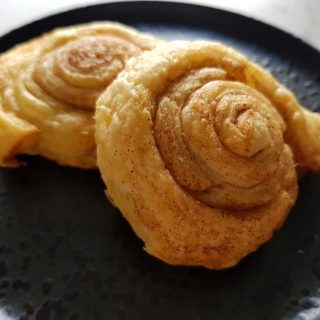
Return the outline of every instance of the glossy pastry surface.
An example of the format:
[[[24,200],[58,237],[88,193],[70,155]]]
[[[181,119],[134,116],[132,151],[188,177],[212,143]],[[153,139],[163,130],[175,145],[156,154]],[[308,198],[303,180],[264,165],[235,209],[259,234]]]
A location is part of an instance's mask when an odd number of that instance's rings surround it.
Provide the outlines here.
[[[145,251],[171,264],[199,265],[215,269],[221,269],[233,266],[268,240],[284,221],[296,199],[297,191],[296,163],[309,169],[317,169],[319,164],[316,157],[311,158],[311,149],[318,151],[317,142],[307,147],[296,131],[298,125],[302,131],[310,120],[307,111],[301,107],[290,92],[276,81],[271,75],[234,50],[218,43],[200,42],[173,42],[146,53],[131,61],[115,82],[102,95],[97,102],[96,121],[96,136],[98,151],[98,164],[107,187],[108,194],[138,235],[145,243]]]
[[[0,56],[0,165],[13,166],[18,164],[15,156],[20,153],[40,154],[61,164],[87,168],[96,167],[96,148],[94,138],[94,113],[96,100],[102,91],[114,80],[130,58],[140,55],[143,51],[151,49],[161,41],[120,24],[107,22],[99,22],[58,29],[15,47]]]

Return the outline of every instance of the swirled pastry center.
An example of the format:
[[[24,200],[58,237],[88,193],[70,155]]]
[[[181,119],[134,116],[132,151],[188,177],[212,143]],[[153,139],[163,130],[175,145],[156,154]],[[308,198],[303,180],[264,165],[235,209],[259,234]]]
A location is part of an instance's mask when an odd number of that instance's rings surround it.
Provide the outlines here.
[[[220,137],[220,141],[229,151],[234,153],[239,156],[246,157],[251,157],[260,152],[272,144],[272,139],[270,131],[270,127],[267,118],[253,107],[259,105],[259,101],[253,97],[247,94],[237,94],[237,92],[231,91],[224,94],[220,97],[216,107],[215,120],[215,127]]]
[[[69,65],[75,69],[80,71],[83,73],[93,72],[102,65],[109,62],[112,58],[112,55],[109,56],[111,50],[103,43],[91,40],[85,43],[80,43],[77,49],[72,46],[69,52],[67,52],[64,54],[68,60]]]
[[[103,89],[113,81],[119,72],[123,69],[126,62],[129,58],[141,54],[142,50],[137,46],[123,39],[107,35],[89,36],[73,41],[54,50],[43,56],[41,60],[32,67],[35,81],[47,92],[52,96],[61,101],[85,109],[94,109],[96,99]]]
[[[160,99],[155,121],[155,138],[165,164],[181,187],[205,204],[214,207],[220,207],[230,209],[248,209],[266,203],[276,196],[281,187],[281,178],[284,173],[283,163],[288,156],[287,151],[283,146],[284,123],[275,109],[267,99],[258,92],[242,83],[228,80],[224,72],[216,68],[204,68],[190,73],[168,88]]]

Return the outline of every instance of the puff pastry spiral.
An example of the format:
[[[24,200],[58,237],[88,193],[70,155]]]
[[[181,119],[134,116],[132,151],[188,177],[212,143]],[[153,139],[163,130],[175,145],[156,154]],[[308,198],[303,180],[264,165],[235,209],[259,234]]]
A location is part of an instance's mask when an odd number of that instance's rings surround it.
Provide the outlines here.
[[[278,83],[271,75],[232,49],[217,43],[199,42],[172,42],[140,56],[130,63],[118,78],[98,100],[96,114],[96,136],[98,151],[98,164],[106,184],[108,193],[138,235],[145,243],[145,251],[171,264],[199,265],[215,269],[221,269],[233,266],[268,240],[284,221],[296,199],[298,189],[295,164],[314,170],[319,168],[319,142],[312,135],[319,131],[318,116],[303,109],[289,91]]]
[[[154,47],[160,41],[117,23],[101,22],[58,29],[23,44],[15,47],[0,57],[0,165],[7,166],[16,166],[18,163],[15,157],[18,153],[40,154],[61,164],[87,168],[96,167],[96,150],[94,138],[94,112],[96,99],[103,90],[115,79],[117,75],[124,67],[128,59]]]

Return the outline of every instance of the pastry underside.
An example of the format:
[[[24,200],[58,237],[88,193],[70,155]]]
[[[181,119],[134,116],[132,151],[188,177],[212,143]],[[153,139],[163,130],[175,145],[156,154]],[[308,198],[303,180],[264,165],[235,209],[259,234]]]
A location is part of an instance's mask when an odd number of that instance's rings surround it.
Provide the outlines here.
[[[19,45],[0,55],[0,166],[18,166],[17,155],[22,153],[31,154],[39,154],[61,164],[85,168],[96,168],[96,149],[94,135],[94,119],[95,103],[101,92],[108,87],[124,67],[129,59],[140,55],[143,51],[152,49],[161,41],[118,23],[104,22],[86,24],[57,29]]]
[[[276,229],[280,228],[295,202],[298,193],[296,167],[306,170],[318,170],[320,166],[319,115],[304,109],[290,91],[276,81],[271,74],[261,68],[236,51],[219,43],[199,42],[174,42],[145,53],[129,63],[127,67],[97,101],[96,120],[96,133],[98,164],[107,187],[108,194],[138,235],[145,243],[145,251],[170,264],[199,265],[214,269],[222,269],[236,265],[240,260],[270,239]]]

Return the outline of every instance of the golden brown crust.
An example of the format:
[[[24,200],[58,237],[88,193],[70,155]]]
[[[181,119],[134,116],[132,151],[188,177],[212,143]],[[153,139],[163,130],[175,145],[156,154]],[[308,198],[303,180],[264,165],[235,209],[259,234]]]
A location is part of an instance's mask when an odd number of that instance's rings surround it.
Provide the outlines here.
[[[215,269],[223,269],[234,265],[269,239],[282,224],[296,199],[298,189],[295,166],[291,149],[291,142],[295,148],[299,140],[292,134],[288,145],[284,140],[284,133],[292,130],[290,115],[285,104],[279,105],[279,92],[287,92],[274,78],[235,51],[220,44],[204,42],[173,42],[144,54],[130,62],[126,69],[98,100],[96,115],[96,136],[98,151],[98,164],[110,196],[138,235],[145,243],[145,251],[171,264],[199,265]]]
[[[100,93],[113,81],[129,59],[155,47],[161,41],[149,36],[138,32],[133,29],[117,23],[103,22],[87,24],[58,29],[15,47],[0,56],[0,165],[18,165],[15,156],[20,153],[40,154],[62,164],[86,168],[96,167],[96,149],[94,139],[94,117],[95,102]]]

